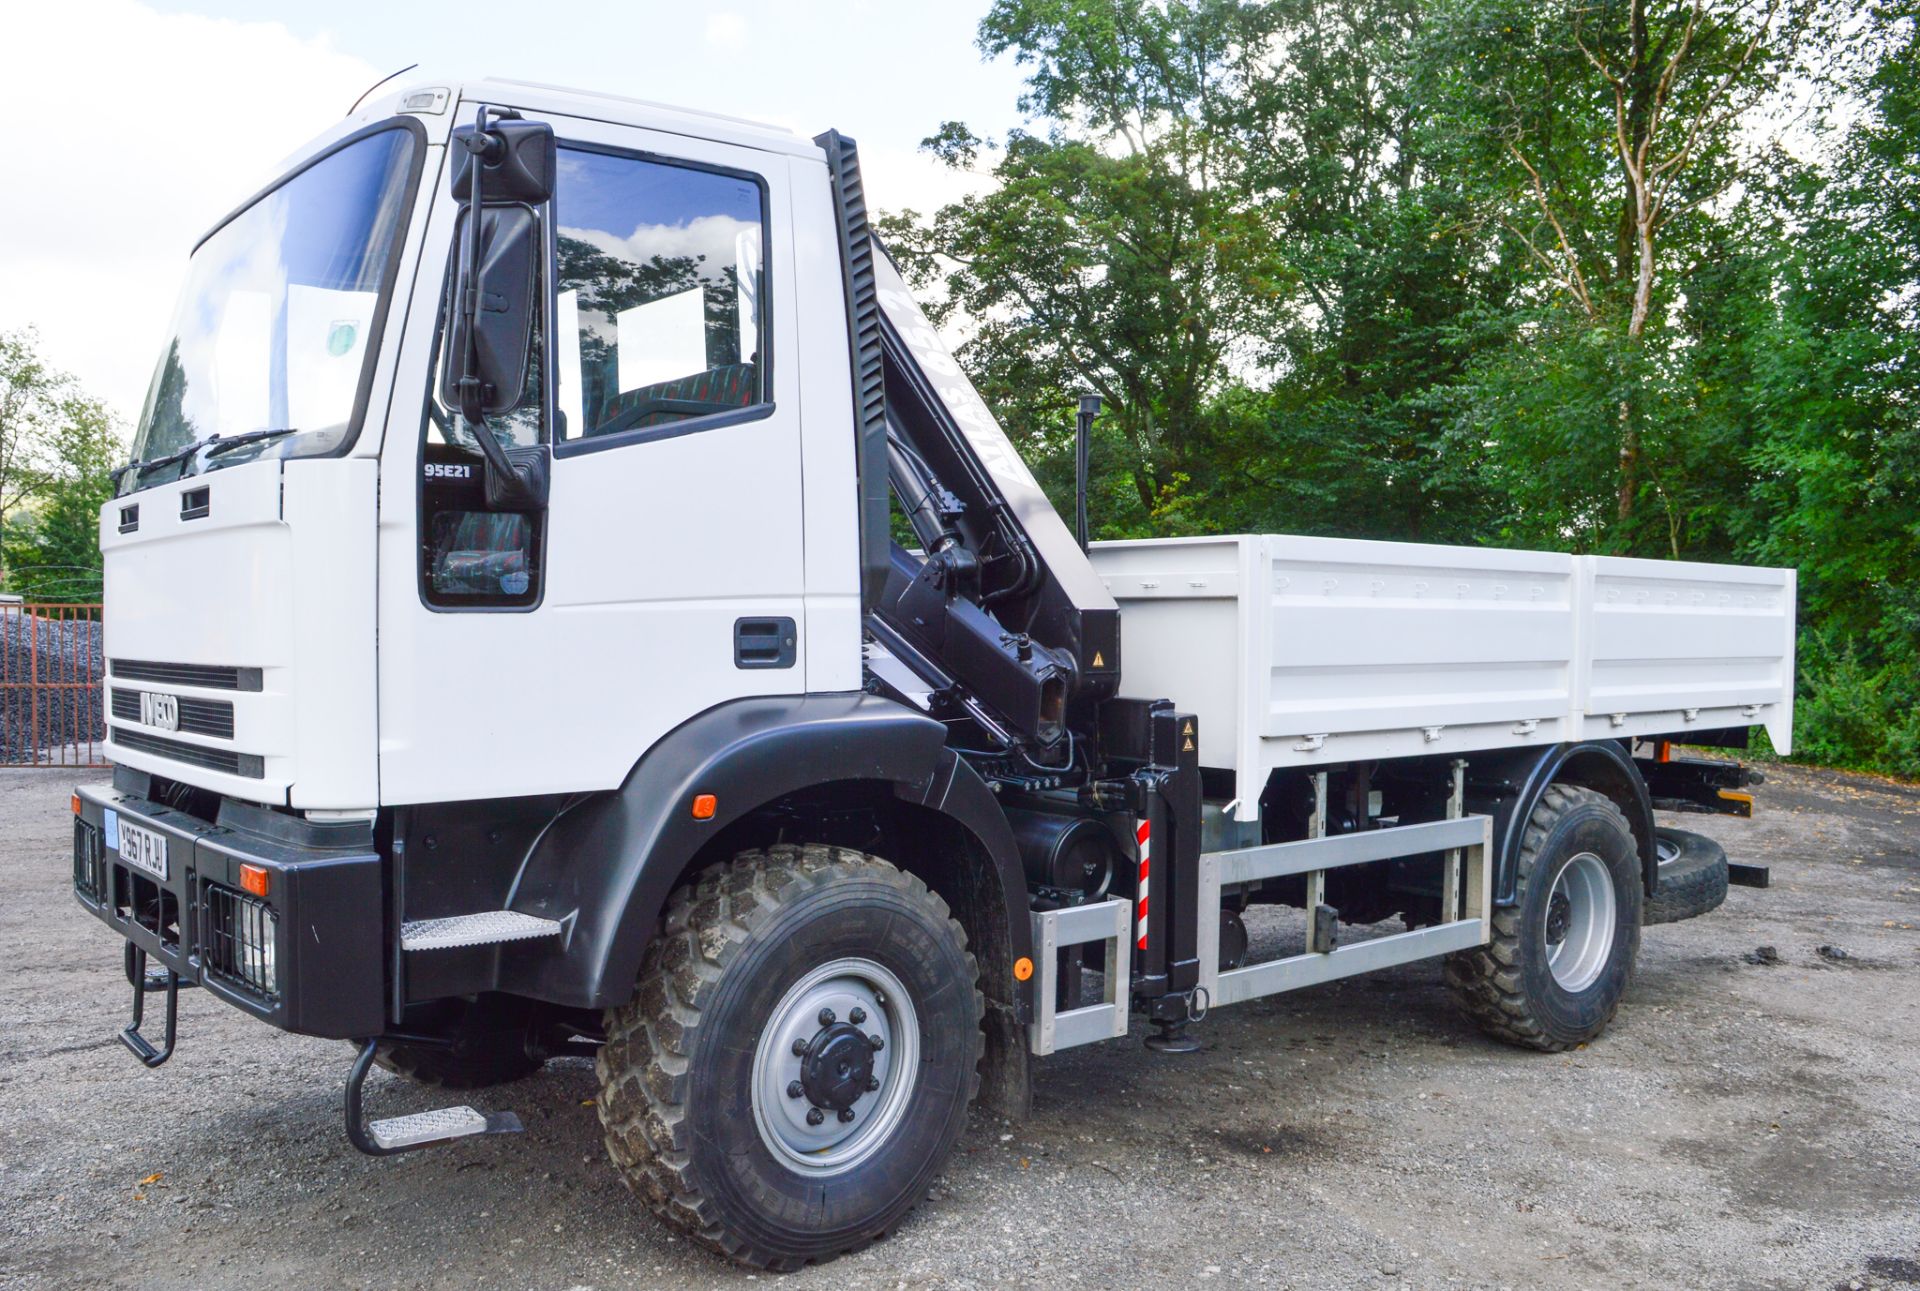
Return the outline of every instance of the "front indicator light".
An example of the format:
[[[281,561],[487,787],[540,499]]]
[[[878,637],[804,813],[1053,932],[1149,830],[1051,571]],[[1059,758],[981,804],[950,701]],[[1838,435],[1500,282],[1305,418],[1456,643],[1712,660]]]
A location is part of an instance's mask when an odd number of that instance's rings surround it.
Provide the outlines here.
[[[243,890],[257,897],[266,898],[269,890],[269,873],[264,867],[244,862],[239,869],[240,884]]]

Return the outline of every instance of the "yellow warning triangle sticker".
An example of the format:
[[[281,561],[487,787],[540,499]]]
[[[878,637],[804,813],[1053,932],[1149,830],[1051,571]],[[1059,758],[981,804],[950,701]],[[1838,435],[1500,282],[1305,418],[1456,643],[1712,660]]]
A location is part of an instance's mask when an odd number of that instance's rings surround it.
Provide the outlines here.
[[[1191,736],[1188,736],[1184,744],[1183,751],[1195,751],[1195,743]]]
[[[1102,653],[1097,650],[1093,657],[1091,666],[1095,668],[1105,667]]]
[[[1195,733],[1195,729],[1193,721],[1190,718],[1185,724],[1183,728],[1183,735],[1191,738]]]

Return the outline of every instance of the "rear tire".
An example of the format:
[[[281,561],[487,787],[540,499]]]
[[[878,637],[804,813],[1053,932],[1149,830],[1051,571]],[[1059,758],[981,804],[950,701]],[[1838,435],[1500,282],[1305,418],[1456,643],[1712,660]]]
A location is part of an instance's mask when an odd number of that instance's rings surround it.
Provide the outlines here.
[[[1516,905],[1495,911],[1490,944],[1449,956],[1445,975],[1467,1013],[1489,1034],[1510,1043],[1546,1051],[1565,1051],[1600,1035],[1614,1015],[1630,979],[1639,944],[1643,895],[1642,873],[1636,840],[1621,810],[1604,795],[1575,785],[1551,784],[1528,820],[1518,861]]]
[[[626,1181],[658,1216],[705,1246],[744,1264],[783,1271],[858,1250],[892,1229],[924,1196],[964,1126],[968,1106],[978,1089],[984,1003],[964,932],[922,881],[875,857],[839,848],[788,845],[743,853],[672,894],[662,930],[647,949],[633,1000],[608,1012],[598,1105],[610,1155]]]
[[[1658,880],[1654,894],[1646,899],[1642,923],[1647,926],[1677,922],[1710,912],[1723,904],[1729,889],[1729,864],[1723,847],[1706,836],[1662,826],[1656,830],[1656,845],[1659,850]]]

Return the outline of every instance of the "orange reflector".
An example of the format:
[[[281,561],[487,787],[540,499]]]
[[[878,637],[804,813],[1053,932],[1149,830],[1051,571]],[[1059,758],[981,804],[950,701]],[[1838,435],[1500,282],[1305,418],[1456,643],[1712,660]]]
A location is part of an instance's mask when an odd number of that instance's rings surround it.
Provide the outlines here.
[[[1666,763],[1671,761],[1671,741],[1657,741],[1655,761],[1659,763]]]
[[[244,862],[239,869],[241,887],[247,892],[257,897],[264,898],[268,895],[269,873],[264,867]]]
[[[77,793],[71,795],[71,809],[73,814],[77,816],[81,813],[82,807],[81,800]]]
[[[1030,980],[1034,971],[1034,965],[1032,959],[1022,956],[1016,960],[1013,969],[1016,980],[1023,982]]]
[[[717,807],[717,800],[714,794],[698,794],[692,799],[691,814],[695,820],[708,820],[714,817]]]

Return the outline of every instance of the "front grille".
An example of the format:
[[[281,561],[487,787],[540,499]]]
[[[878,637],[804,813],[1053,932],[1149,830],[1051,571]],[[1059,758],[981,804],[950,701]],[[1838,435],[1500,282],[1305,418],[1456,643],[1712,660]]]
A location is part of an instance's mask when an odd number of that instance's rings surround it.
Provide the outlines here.
[[[205,747],[149,734],[117,725],[109,728],[109,740],[125,747],[228,774],[256,779],[264,777],[264,762],[261,756]]]
[[[178,731],[231,740],[234,733],[234,707],[230,701],[181,696],[176,699],[178,710]],[[111,709],[113,717],[136,722],[141,720],[140,692],[116,687],[111,690]]]
[[[199,937],[203,969],[215,978],[269,1002],[277,998],[276,946],[277,916],[268,905],[238,891],[209,882],[203,886]]]
[[[104,846],[102,835],[98,829],[84,821],[75,820],[73,867],[75,889],[96,906],[102,902],[106,889]]]
[[[116,659],[110,662],[111,674],[119,680],[147,682],[168,686],[191,686],[214,689],[259,692],[263,686],[263,669],[255,667],[233,667]]]

